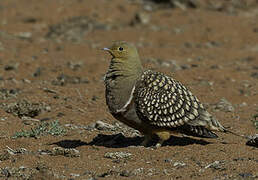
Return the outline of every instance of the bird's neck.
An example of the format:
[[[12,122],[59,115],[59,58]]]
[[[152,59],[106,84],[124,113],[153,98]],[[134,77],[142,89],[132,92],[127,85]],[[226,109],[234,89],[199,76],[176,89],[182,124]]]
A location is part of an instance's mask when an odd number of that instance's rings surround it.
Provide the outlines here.
[[[117,58],[112,58],[109,68],[108,73],[116,77],[122,76],[119,78],[130,78],[131,80],[135,80],[139,78],[143,71],[143,69],[140,61],[138,57],[134,58],[130,58],[130,60]]]
[[[139,60],[135,59],[135,61],[131,59],[129,61],[117,59],[113,58],[111,61],[108,72],[107,71],[105,79],[106,87],[106,92],[107,98],[110,98],[108,102],[107,103],[112,112],[123,107],[127,102],[130,99],[131,93],[135,85],[135,84],[140,77],[143,72],[143,69],[141,64]],[[108,91],[111,87],[112,91]]]

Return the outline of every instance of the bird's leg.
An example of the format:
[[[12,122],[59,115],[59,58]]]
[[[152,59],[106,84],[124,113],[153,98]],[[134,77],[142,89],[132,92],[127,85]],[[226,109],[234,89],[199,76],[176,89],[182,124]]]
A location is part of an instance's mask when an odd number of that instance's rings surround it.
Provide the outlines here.
[[[159,140],[155,147],[157,148],[161,147],[164,142],[165,141],[169,139],[170,137],[170,132],[168,131],[159,131],[154,133],[159,137]]]
[[[147,147],[148,144],[151,140],[152,139],[152,135],[146,135],[145,134],[144,139],[141,143],[141,146]]]

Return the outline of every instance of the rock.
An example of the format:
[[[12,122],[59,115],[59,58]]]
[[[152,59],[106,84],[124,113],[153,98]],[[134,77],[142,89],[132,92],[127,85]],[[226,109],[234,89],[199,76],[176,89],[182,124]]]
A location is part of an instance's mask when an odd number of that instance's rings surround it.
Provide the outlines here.
[[[2,153],[0,153],[0,162],[3,161],[10,159],[10,153],[7,152],[9,151],[5,151]]]
[[[80,152],[77,150],[73,148],[65,148],[59,147],[55,147],[50,151],[50,155],[51,155],[55,156],[60,155],[68,157],[78,157],[80,156]]]
[[[176,162],[172,165],[177,168],[178,168],[186,166],[187,165],[183,162]]]
[[[136,13],[134,18],[131,23],[131,25],[141,24],[144,25],[148,24],[150,21],[150,15],[148,13],[144,12],[140,12]]]
[[[178,71],[183,69],[182,66],[179,65],[176,60],[170,60],[170,61],[172,68],[173,73],[174,71]]]
[[[73,70],[76,71],[82,67],[83,63],[84,62],[70,62],[70,60],[67,64],[68,67]]]
[[[87,83],[85,84],[89,83],[89,80],[87,78],[83,78],[75,76],[71,76],[63,74],[62,74],[58,76],[57,77],[56,79],[52,81],[52,85],[61,86],[65,86],[67,84],[74,84]]]
[[[15,35],[21,39],[31,39],[32,35],[32,33],[30,32],[21,32]]]
[[[120,172],[120,176],[127,177],[128,177],[132,176],[132,172],[131,172],[128,170],[124,170]]]
[[[0,88],[0,99],[1,99],[5,100],[4,99],[14,98],[22,91],[19,89],[12,89]]]
[[[249,139],[246,143],[246,145],[250,146],[254,146],[254,147],[258,148],[258,134],[254,134],[256,135],[250,136],[247,138]]]
[[[38,67],[33,74],[34,77],[39,77],[42,73],[43,68],[39,67]]]
[[[258,72],[253,72],[253,74],[252,72],[250,76],[256,79],[258,79]]]
[[[254,29],[253,27],[253,32],[258,33],[258,28],[256,26]]]
[[[7,71],[16,70],[18,68],[19,64],[20,63],[11,63],[9,64],[8,64],[4,66],[4,70]]]
[[[214,109],[216,110],[220,110],[226,112],[234,112],[235,109],[231,103],[224,98],[222,98],[218,103],[214,105]]]
[[[7,113],[10,113],[19,117],[20,118],[24,117],[22,116],[27,116],[32,118],[38,115],[43,111],[41,110],[45,110],[46,105],[39,103],[32,103],[24,99],[17,102],[8,104],[3,103],[0,107],[0,108],[4,109]]]
[[[131,153],[125,152],[108,152],[107,153],[106,152],[104,156],[105,158],[116,159],[128,159],[133,155]]]
[[[214,41],[210,41],[204,44],[204,46],[208,48],[220,47],[221,45],[221,43]]]
[[[132,172],[132,174],[136,176],[143,173],[144,172],[144,168],[136,168],[138,169],[134,169]]]
[[[169,163],[173,162],[172,161],[172,159],[168,158],[169,159],[165,159],[164,162]]]
[[[95,128],[99,130],[114,130],[115,128],[113,125],[106,123],[103,122],[99,120],[99,122],[98,120],[95,124]]]
[[[251,178],[253,175],[252,173],[239,173],[239,177],[240,176],[245,179]]]
[[[86,16],[77,16],[65,20],[57,24],[56,24],[49,26],[49,30],[47,34],[46,33],[46,38],[55,40],[60,41],[64,40],[68,41],[77,42],[81,42],[84,38],[86,34],[93,31],[94,30],[98,29],[107,30],[111,28],[109,25],[103,24],[96,21],[96,20]]]
[[[27,149],[23,148],[11,149],[11,148],[7,146],[7,152],[12,155],[21,154],[28,154],[29,152]]]
[[[0,51],[4,51],[5,49],[2,42],[0,42]]]
[[[247,106],[247,103],[245,102],[241,102],[243,103],[239,104],[239,107],[243,107]]]
[[[213,163],[209,164],[206,166],[205,165],[205,169],[210,168],[217,169],[215,170],[220,170],[225,169],[221,166],[225,163],[221,161],[214,161]]]
[[[70,176],[75,177],[79,177],[80,175],[81,174],[71,173],[70,172]]]

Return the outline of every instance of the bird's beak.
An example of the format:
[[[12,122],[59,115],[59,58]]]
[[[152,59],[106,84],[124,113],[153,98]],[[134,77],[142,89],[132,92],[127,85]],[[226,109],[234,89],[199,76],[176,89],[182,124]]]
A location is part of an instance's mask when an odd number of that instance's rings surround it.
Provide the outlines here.
[[[110,49],[108,48],[103,48],[102,50],[110,52]]]
[[[114,54],[113,54],[111,49],[109,48],[103,48],[102,50],[109,52],[114,58]]]

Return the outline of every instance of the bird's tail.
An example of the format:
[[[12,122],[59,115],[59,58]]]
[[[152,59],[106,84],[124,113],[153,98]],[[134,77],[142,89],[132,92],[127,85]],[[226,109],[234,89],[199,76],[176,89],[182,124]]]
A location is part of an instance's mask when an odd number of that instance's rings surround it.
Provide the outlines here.
[[[217,128],[218,131],[223,131],[221,132],[229,133],[242,138],[247,139],[248,139],[248,137],[244,135],[239,134],[228,129],[221,125],[219,122],[215,117],[211,117],[211,121],[213,126]]]
[[[241,135],[237,133],[230,130],[229,130],[222,125],[221,125],[219,121],[209,113],[206,111],[202,111],[200,116],[198,124],[203,125],[208,129],[212,131],[219,131],[232,134],[236,136],[241,137],[245,139],[248,139],[248,137],[244,135]]]
[[[249,137],[247,136],[236,133],[225,128],[224,127],[225,130],[224,131],[225,133],[229,133],[234,135],[245,139],[249,139]]]

